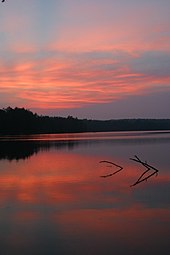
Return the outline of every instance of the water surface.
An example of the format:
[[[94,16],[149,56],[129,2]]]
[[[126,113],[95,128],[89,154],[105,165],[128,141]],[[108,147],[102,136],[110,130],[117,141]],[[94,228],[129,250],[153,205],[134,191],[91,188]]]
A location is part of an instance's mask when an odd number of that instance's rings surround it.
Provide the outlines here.
[[[169,155],[170,147],[170,132],[133,132],[66,134],[54,135],[6,136],[0,138],[0,254],[13,255],[17,254],[48,255],[58,254],[89,255],[97,254],[101,255],[110,254],[122,255],[126,254],[133,255],[159,254],[169,255],[170,247],[169,241],[170,231],[170,201],[169,197],[170,191],[170,159]],[[155,175],[133,187],[131,186],[147,168],[142,165],[129,159],[138,156],[142,161],[147,163],[159,170],[158,176]],[[123,170],[110,177],[100,178],[116,171],[120,168],[108,163],[98,163],[102,160],[107,160],[121,166]]]

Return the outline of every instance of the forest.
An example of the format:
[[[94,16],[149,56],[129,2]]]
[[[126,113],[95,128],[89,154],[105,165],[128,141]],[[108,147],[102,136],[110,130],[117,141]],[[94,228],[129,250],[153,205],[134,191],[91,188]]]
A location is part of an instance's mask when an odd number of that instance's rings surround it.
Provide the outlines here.
[[[59,133],[64,133],[87,132],[97,132],[120,131],[133,131],[166,130],[170,130],[170,119],[120,119],[102,120],[80,119],[70,116],[66,117],[58,117],[44,116],[34,113],[27,109],[15,107],[15,108],[8,107],[6,108],[0,109],[0,134],[32,134]]]

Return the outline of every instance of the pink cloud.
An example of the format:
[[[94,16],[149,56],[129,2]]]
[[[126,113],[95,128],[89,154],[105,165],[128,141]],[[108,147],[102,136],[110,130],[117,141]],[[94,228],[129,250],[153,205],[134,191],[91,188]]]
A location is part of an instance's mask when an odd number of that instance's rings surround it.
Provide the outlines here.
[[[1,61],[0,81],[2,85],[0,87],[1,92],[11,95],[10,90],[12,89],[16,104],[16,102],[18,97],[18,102],[24,102],[32,107],[39,108],[60,108],[79,107],[85,105],[96,103],[107,103],[129,95],[138,95],[146,93],[149,90],[163,86],[168,89],[170,85],[170,78],[168,74],[168,63],[164,68],[161,74],[161,68],[158,74],[157,70],[159,66],[152,63],[153,56],[151,54],[151,61],[148,63],[148,59],[139,54],[137,55],[129,54],[122,52],[102,51],[104,52],[74,53],[58,57],[58,52],[53,52],[54,56],[50,59],[46,57],[37,59],[31,58],[22,60],[22,58],[5,65]],[[150,64],[150,68],[145,68],[145,62]],[[164,56],[160,55],[164,61]],[[136,60],[138,64],[136,69]]]

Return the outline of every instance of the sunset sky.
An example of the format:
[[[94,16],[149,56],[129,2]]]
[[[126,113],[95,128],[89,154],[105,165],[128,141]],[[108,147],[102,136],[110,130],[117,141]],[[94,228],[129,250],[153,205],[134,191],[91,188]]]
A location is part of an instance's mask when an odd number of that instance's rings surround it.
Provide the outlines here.
[[[79,118],[106,119],[118,118],[170,118],[170,0],[164,0],[45,0],[7,0],[0,4],[0,108],[13,107],[24,107],[40,114],[47,115],[65,116],[72,115]]]

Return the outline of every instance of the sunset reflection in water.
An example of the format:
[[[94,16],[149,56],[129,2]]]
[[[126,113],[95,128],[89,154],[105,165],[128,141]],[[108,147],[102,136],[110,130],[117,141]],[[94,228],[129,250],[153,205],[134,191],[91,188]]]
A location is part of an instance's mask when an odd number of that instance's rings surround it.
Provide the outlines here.
[[[6,158],[0,160],[0,244],[1,254],[65,254],[163,254],[169,255],[170,213],[169,195],[170,187],[170,179],[168,151],[170,147],[170,142],[166,141],[145,142],[141,141],[122,143],[116,142],[99,142],[81,143],[74,147],[61,147],[54,146],[40,150],[24,159],[10,160]],[[160,170],[158,176],[152,176],[147,182],[143,182],[134,187],[130,187],[144,170],[142,166],[129,160],[129,156],[133,156],[136,151],[143,160],[147,160]],[[98,163],[102,160],[109,160],[123,167],[122,171],[108,178],[102,178],[99,176],[118,170],[110,165]],[[156,157],[161,151],[165,152],[160,158]]]

